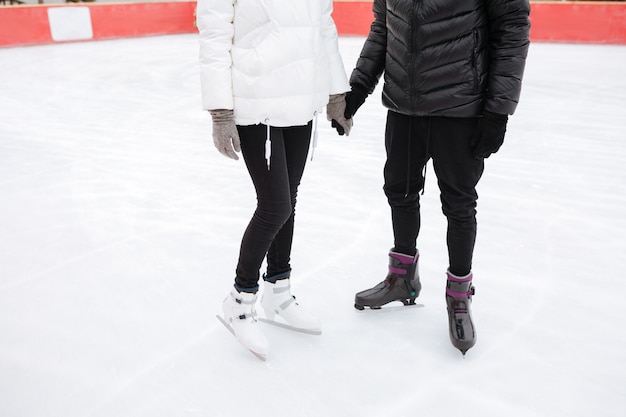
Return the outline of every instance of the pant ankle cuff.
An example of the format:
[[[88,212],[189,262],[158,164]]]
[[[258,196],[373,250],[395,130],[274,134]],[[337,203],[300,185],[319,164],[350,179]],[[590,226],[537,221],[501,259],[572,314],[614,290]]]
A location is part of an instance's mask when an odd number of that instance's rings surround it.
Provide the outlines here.
[[[447,277],[449,281],[458,282],[465,282],[472,281],[473,277],[473,275],[470,271],[468,274],[462,275],[456,275],[449,271],[447,271]]]
[[[263,280],[271,283],[275,283],[276,281],[290,278],[290,275],[291,269],[284,272],[272,275],[273,276],[268,276],[268,274],[263,274]]]
[[[244,287],[239,285],[235,283],[234,286],[235,289],[239,292],[251,293],[253,294],[257,293],[258,289],[259,289],[259,285],[256,285],[252,287]]]

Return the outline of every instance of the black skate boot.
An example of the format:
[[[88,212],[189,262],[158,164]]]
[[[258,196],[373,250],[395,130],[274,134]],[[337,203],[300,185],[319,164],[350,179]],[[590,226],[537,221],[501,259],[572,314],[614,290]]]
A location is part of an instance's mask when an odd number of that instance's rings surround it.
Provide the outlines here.
[[[362,310],[366,307],[373,309],[379,309],[384,305],[393,301],[400,301],[405,305],[413,305],[421,289],[417,264],[419,253],[414,256],[393,252],[389,252],[389,271],[385,280],[374,287],[357,293],[355,297],[355,309]]]
[[[446,299],[448,314],[450,339],[454,347],[460,350],[463,355],[475,344],[476,338],[476,334],[471,314],[471,299],[475,292],[472,283],[472,272],[464,277],[458,277],[447,271]]]

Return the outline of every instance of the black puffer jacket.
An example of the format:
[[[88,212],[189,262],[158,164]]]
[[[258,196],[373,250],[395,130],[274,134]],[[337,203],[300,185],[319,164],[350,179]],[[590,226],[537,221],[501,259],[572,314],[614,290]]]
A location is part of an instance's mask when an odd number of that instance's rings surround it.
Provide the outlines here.
[[[373,8],[375,19],[349,82],[371,94],[384,71],[383,104],[393,111],[411,116],[428,116],[471,117],[479,115],[484,110],[502,114],[513,114],[519,98],[524,67],[529,45],[529,0],[374,0]]]

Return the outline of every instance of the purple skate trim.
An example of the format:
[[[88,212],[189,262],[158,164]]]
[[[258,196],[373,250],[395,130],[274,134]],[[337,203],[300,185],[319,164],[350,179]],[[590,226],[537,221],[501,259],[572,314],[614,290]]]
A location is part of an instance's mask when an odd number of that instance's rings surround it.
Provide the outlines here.
[[[457,292],[452,290],[448,288],[446,288],[446,294],[454,298],[465,298],[470,297],[473,293],[473,292],[470,288],[470,291],[466,292]]]
[[[419,257],[419,252],[414,256],[407,255],[395,252],[390,252],[389,255],[390,257],[399,262],[400,265],[408,265],[415,264]],[[404,269],[394,266],[390,263],[389,267],[389,271],[394,274],[399,275],[406,275],[407,271]]]
[[[406,270],[398,268],[391,266],[389,266],[389,271],[392,273],[399,275],[404,275],[408,272]]]
[[[458,277],[454,275],[449,272],[447,272],[447,278],[449,281],[456,282],[465,282],[472,281],[473,278],[473,274],[471,273],[464,277]]]
[[[402,264],[406,265],[407,264],[411,264],[416,263],[419,257],[419,253],[418,253],[414,256],[407,255],[399,253],[393,252],[389,252],[389,256],[397,260]]]

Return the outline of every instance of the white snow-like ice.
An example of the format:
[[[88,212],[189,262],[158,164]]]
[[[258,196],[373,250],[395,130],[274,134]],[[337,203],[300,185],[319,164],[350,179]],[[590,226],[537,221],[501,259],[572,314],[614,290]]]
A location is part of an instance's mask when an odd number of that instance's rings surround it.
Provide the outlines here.
[[[353,294],[384,279],[392,239],[389,210],[382,189],[384,110],[378,89],[358,112],[350,138],[337,136],[323,116],[319,118],[319,143],[300,188],[292,265],[292,289],[302,305],[322,318],[323,335],[312,336],[263,325],[272,349],[267,362],[261,362],[241,346],[214,317],[232,284],[241,236],[255,207],[255,195],[243,162],[223,158],[213,147],[210,116],[200,108],[196,34],[0,49],[0,415],[7,417],[201,417],[242,416],[442,417],[623,416],[626,405],[626,348],[624,301],[626,244],[626,46],[555,44],[532,44],[520,104],[510,121],[504,147],[486,162],[486,172],[479,186],[479,231],[474,264],[476,292],[473,306],[479,341],[465,358],[449,343],[444,295],[447,256],[445,228],[434,171],[428,169],[419,242],[423,290],[415,307],[392,306],[377,311],[353,309]],[[350,73],[365,38],[341,37],[340,46]]]

